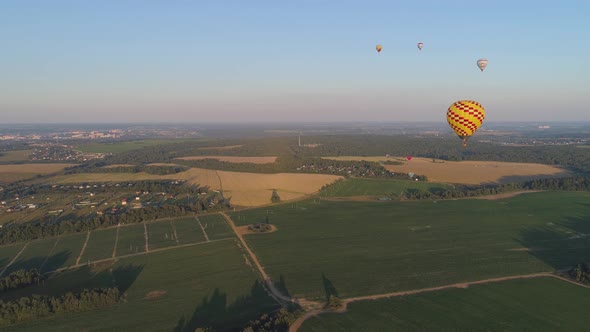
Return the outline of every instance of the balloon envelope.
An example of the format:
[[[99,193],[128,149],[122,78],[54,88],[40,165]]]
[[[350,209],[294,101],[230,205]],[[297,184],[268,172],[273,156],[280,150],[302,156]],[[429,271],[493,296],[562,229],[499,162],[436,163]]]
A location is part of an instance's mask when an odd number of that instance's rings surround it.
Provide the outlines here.
[[[408,156],[406,157],[408,161],[412,159],[412,156]]]
[[[382,48],[382,46],[380,45],[376,45],[376,48],[377,52],[381,52]]]
[[[483,72],[483,71],[486,67],[488,63],[488,60],[482,58],[477,61],[477,65],[482,72]]]
[[[459,138],[464,139],[464,146],[466,140],[473,135],[473,134],[483,123],[485,116],[485,111],[482,105],[476,101],[468,100],[461,100],[450,105],[447,111],[447,121],[449,125],[459,137]]]
[[[417,46],[420,51],[423,47],[423,43],[421,42],[420,41],[417,45]]]

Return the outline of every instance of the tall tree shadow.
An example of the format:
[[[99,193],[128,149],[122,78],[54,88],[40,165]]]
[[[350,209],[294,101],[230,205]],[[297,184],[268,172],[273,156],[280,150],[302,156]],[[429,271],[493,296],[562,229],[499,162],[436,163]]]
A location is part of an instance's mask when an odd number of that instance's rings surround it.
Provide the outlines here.
[[[216,288],[210,296],[204,297],[194,311],[190,319],[184,316],[180,318],[174,330],[176,332],[192,332],[199,328],[212,328],[216,331],[242,331],[245,324],[263,314],[276,310],[280,307],[267,293],[259,281],[255,281],[252,286],[249,294],[238,298],[232,303],[228,305],[227,294]]]
[[[24,260],[17,260],[5,271],[5,275],[17,270],[27,270],[36,269],[46,271],[46,266],[61,266],[67,261],[71,254],[72,253],[68,250],[60,252],[48,257],[46,256],[38,256],[34,257]]]
[[[339,297],[338,292],[332,281],[327,278],[323,273],[322,275],[322,281],[326,297],[326,302],[328,302],[329,301],[331,296]]]
[[[287,287],[286,282],[283,275],[281,274],[278,282],[275,282],[275,286],[281,293],[282,294],[290,298],[291,296],[289,292]]]
[[[566,270],[580,263],[590,262],[590,210],[587,214],[581,217],[568,217],[564,220],[549,222],[537,227],[524,229],[517,240],[520,244],[528,249],[529,254],[556,270]]]

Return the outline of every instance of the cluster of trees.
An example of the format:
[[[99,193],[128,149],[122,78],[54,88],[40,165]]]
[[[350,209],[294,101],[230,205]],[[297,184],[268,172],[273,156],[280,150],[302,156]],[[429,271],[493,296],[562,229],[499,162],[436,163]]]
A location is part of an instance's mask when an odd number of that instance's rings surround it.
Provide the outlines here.
[[[450,198],[455,198],[474,197],[490,195],[521,190],[548,190],[571,191],[590,191],[590,177],[579,176],[581,177],[548,178],[505,184],[474,186],[463,186],[452,189],[443,189],[439,188],[428,191],[417,189],[408,190],[404,192],[403,199],[417,199],[415,200],[437,198],[441,199]]]
[[[282,200],[281,199],[276,189],[273,189],[271,197],[271,203],[278,203]]]
[[[571,278],[577,281],[585,284],[590,283],[590,268],[589,264],[585,263],[582,263],[573,268],[569,271],[569,274]]]
[[[53,297],[34,295],[30,297],[23,297],[18,300],[6,302],[0,300],[0,326],[5,326],[25,321],[56,315],[98,309],[113,305],[122,300],[122,295],[117,287],[110,288],[86,289],[81,292],[76,294],[69,292],[62,296]]]
[[[8,290],[20,288],[35,284],[39,284],[44,278],[37,269],[27,270],[22,269],[12,272],[8,276],[0,278],[0,293]]]
[[[284,332],[288,331],[290,325],[294,323],[297,318],[302,314],[302,311],[300,310],[291,311],[285,308],[283,308],[278,311],[272,314],[263,314],[257,319],[248,323],[248,325],[241,332]]]
[[[161,175],[176,174],[188,170],[189,167],[178,165],[139,165],[127,166],[107,167],[103,167],[109,165],[104,162],[97,162],[95,163],[91,163],[79,165],[67,168],[64,172],[65,174],[86,173],[135,173],[144,172],[156,175]]]

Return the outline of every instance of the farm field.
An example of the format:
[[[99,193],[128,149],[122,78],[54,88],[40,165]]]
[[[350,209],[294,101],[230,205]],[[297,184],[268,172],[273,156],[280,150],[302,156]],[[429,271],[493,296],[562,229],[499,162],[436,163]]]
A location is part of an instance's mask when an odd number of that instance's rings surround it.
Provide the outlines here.
[[[45,272],[51,271],[66,266],[74,265],[79,257],[81,251],[87,235],[86,233],[80,233],[82,234],[68,235],[59,238],[49,258],[44,265],[42,271]]]
[[[206,147],[196,148],[199,150],[218,150],[216,151],[230,150],[238,148],[244,146],[242,145],[228,145],[226,146],[222,146]]]
[[[178,236],[179,244],[197,243],[207,241],[204,234],[196,219],[193,217],[181,217],[183,218],[173,219],[173,225],[176,229],[176,233]]]
[[[41,267],[52,250],[56,241],[56,238],[50,238],[48,239],[44,239],[33,241],[31,241],[14,263],[4,272],[7,274],[9,274],[14,271],[21,269],[29,270],[30,269],[41,269]]]
[[[271,223],[279,228],[277,232],[261,235],[245,235],[246,240],[257,255],[266,272],[276,280],[282,275],[292,294],[297,297],[324,299],[326,285],[335,288],[340,296],[347,297],[429,287],[496,277],[550,271],[568,267],[590,260],[590,228],[590,212],[587,208],[589,193],[555,192],[542,192],[501,200],[475,200],[396,202],[316,202],[312,200],[272,207]],[[239,226],[263,221],[270,208],[262,208],[232,213],[232,218]]]
[[[75,166],[75,164],[10,164],[6,165],[0,165],[0,182],[12,182],[34,178],[35,176],[49,174],[61,171],[62,170],[67,167]]]
[[[213,215],[209,215],[199,216],[201,224],[207,233],[210,240],[214,240],[232,237],[234,236],[234,232],[230,229],[222,215],[216,214]]]
[[[418,181],[386,179],[368,179],[350,178],[335,183],[325,188],[321,192],[321,196],[332,197],[363,196],[385,196],[394,194],[397,195],[411,189],[418,189],[426,191],[436,191],[451,188],[449,185]]]
[[[29,160],[29,156],[32,154],[33,150],[15,150],[13,151],[5,151],[1,152],[0,157],[0,162],[8,162],[25,161]]]
[[[142,252],[145,252],[145,237],[144,233],[145,231],[143,222],[139,224],[128,225],[124,226],[122,225],[119,231],[119,237],[117,245],[116,256],[120,256]]]
[[[0,249],[0,270],[1,272],[20,251],[24,245],[24,243],[18,243],[20,244],[16,244],[1,246]]]
[[[151,250],[163,248],[177,245],[177,241],[174,235],[173,229],[169,220],[164,221],[160,221],[147,223],[148,235],[149,249]]]
[[[299,174],[289,173],[265,174],[218,171],[207,169],[192,168],[181,173],[168,175],[154,175],[142,172],[138,173],[85,173],[57,176],[47,180],[51,183],[62,184],[71,183],[116,182],[162,179],[186,180],[192,183],[207,186],[214,190],[223,190],[225,198],[231,197],[231,203],[240,206],[256,206],[269,204],[272,193],[272,189],[276,189],[282,200],[288,200],[298,198],[319,191],[321,187],[343,177],[338,176],[318,174]]]
[[[409,162],[404,158],[368,157],[343,156],[339,157],[327,157],[323,159],[346,160],[362,160],[378,162],[383,162],[389,160],[393,160],[403,162],[403,165],[384,165],[384,167],[390,171],[407,173],[412,172],[418,175],[426,175],[429,181],[436,182],[454,183],[463,184],[502,183],[526,180],[543,177],[558,176],[565,176],[570,173],[562,169],[554,166],[531,163],[519,163],[488,161],[460,161],[460,162],[437,160],[434,164],[431,158],[413,158]]]
[[[234,241],[227,240],[135,256],[121,259],[116,262],[57,273],[45,282],[45,286],[35,286],[22,290],[17,294],[22,295],[24,291],[46,294],[61,294],[68,290],[79,290],[84,288],[118,286],[128,293],[127,301],[109,308],[90,312],[70,314],[48,319],[29,322],[3,329],[3,331],[57,330],[66,331],[90,330],[94,331],[133,330],[166,331],[193,331],[198,327],[212,326],[218,331],[225,331],[242,326],[250,320],[258,317],[260,313],[277,308],[262,288],[256,286],[256,276],[244,262],[242,254]],[[7,292],[8,296],[14,296],[13,292]]]
[[[278,157],[266,156],[268,157],[255,157],[233,156],[191,156],[189,157],[182,157],[177,159],[186,160],[194,160],[215,159],[223,162],[236,163],[248,163],[259,164],[274,163]]]
[[[185,142],[188,141],[195,141],[197,140],[183,139],[155,139],[151,140],[144,140],[128,141],[112,143],[94,143],[84,144],[77,147],[77,149],[83,152],[92,153],[120,153],[152,146],[162,145]]]
[[[91,232],[89,240],[84,252],[81,258],[80,262],[83,263],[85,262],[111,258],[115,244],[117,228],[109,228],[111,229],[100,230],[96,230]]]
[[[351,331],[477,331],[484,327],[486,331],[584,331],[587,327],[587,321],[580,317],[586,317],[586,309],[590,304],[590,290],[567,282],[548,277],[533,279],[515,280],[472,286],[467,289],[451,289],[428,293],[371,301],[362,301],[349,304],[347,313],[341,314],[327,314],[311,318],[302,325],[300,331],[305,332]]]

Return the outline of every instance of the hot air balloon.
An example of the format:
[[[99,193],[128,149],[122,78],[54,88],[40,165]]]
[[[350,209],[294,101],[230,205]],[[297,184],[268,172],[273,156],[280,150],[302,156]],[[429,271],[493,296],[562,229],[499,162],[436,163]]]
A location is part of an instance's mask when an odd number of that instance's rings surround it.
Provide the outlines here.
[[[421,42],[420,41],[417,45],[418,48],[421,52],[421,50],[423,47],[423,43]]]
[[[477,61],[477,65],[482,72],[486,67],[488,63],[488,60],[483,58]]]
[[[380,45],[376,45],[376,49],[378,53],[380,53],[382,49],[382,46]]]
[[[485,117],[485,111],[482,105],[476,101],[466,100],[460,100],[449,106],[447,113],[447,121],[450,126],[459,137],[459,138],[463,139],[463,146],[467,146],[467,141],[480,126],[483,122]]]
[[[412,158],[412,156],[408,156],[406,157],[409,162]]]

